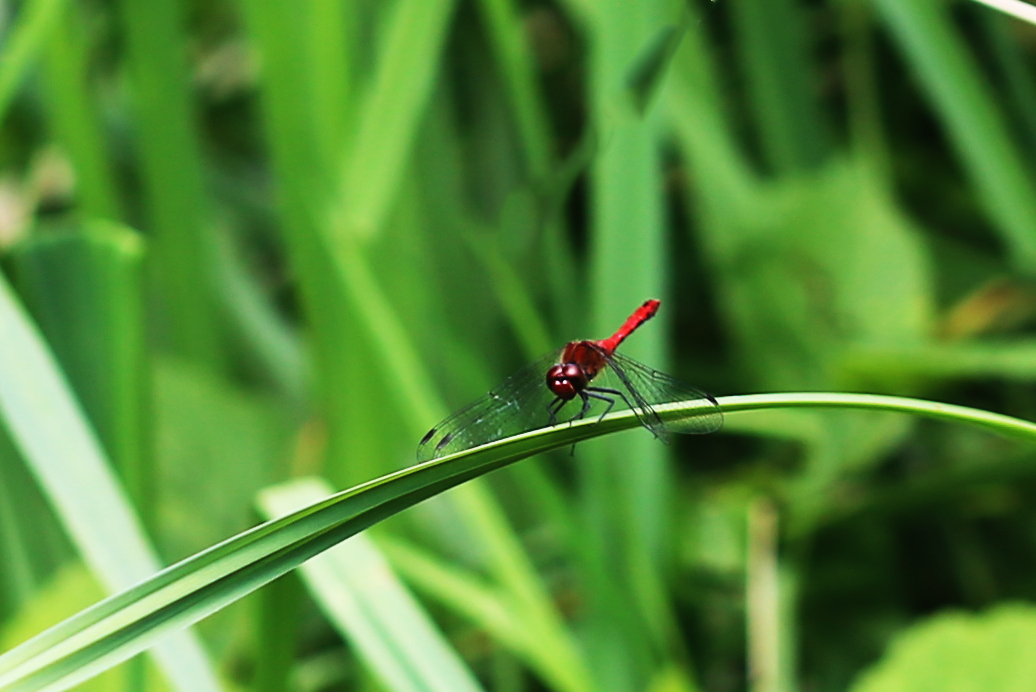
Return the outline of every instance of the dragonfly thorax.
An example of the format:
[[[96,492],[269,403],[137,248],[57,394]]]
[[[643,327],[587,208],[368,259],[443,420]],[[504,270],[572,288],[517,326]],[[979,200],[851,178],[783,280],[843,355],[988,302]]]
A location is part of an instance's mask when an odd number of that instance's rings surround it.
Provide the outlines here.
[[[552,366],[547,372],[546,381],[547,387],[558,397],[566,401],[575,398],[579,392],[585,389],[589,383],[589,379],[583,368],[575,363],[566,363]]]

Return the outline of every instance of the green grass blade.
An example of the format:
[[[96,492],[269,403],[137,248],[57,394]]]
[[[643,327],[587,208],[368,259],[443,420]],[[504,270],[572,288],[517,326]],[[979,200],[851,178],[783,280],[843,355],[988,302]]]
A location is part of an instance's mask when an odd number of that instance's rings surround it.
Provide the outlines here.
[[[1031,167],[1031,158],[1036,152],[1036,76],[1028,62],[1022,43],[1014,33],[1015,25],[1009,18],[995,13],[983,13],[980,20],[999,74],[1003,80],[1014,121],[1027,147]]]
[[[328,166],[335,160],[335,155],[343,149],[355,109],[350,107],[356,91],[354,62],[357,56],[358,22],[357,4],[339,2],[335,0],[317,0],[304,10],[309,38],[308,47],[311,57],[308,66],[312,74],[313,113],[316,124],[317,139],[328,158]]]
[[[514,0],[479,0],[478,5],[485,19],[490,45],[496,52],[496,58],[502,72],[526,158],[526,163],[534,180],[540,180],[547,176],[552,159],[550,127],[538,85],[532,57],[527,44],[528,38],[517,14]]]
[[[0,690],[36,689],[42,680],[60,690],[57,680],[83,680],[148,647],[158,636],[193,623],[298,566],[310,558],[386,518],[457,485],[537,453],[640,425],[633,411],[613,413],[601,421],[585,420],[565,426],[534,431],[400,471],[338,494],[280,519],[261,525],[190,558],[48,630],[32,640],[0,656]],[[987,411],[908,398],[858,394],[786,393],[720,398],[719,403],[730,416],[774,408],[845,408],[909,413],[944,421],[976,426],[1001,435],[1036,444],[1036,424]],[[683,402],[657,408],[662,419],[676,421],[701,411],[701,403]],[[5,380],[0,379],[0,397],[6,393]]]
[[[631,65],[627,78],[627,84],[636,112],[641,115],[645,115],[663,85],[669,67],[687,29],[690,17],[686,16],[680,23],[663,26],[658,30],[656,35],[641,52]]]
[[[257,608],[259,621],[254,629],[255,652],[256,662],[254,692],[283,692],[290,687],[291,674],[296,670],[295,658],[300,630],[300,611],[305,598],[304,589],[294,574],[289,574],[267,585],[257,596],[259,602]]]
[[[0,341],[4,346],[0,354],[0,416],[20,452],[36,476],[85,561],[111,592],[123,589],[154,574],[159,566],[137,519],[117,483],[95,437],[84,418],[48,350],[16,300],[6,281],[0,276]],[[220,689],[197,640],[189,635],[181,635],[160,647],[156,653],[164,670],[178,690],[204,691]]]
[[[175,0],[126,0],[118,4],[132,96],[143,185],[149,214],[150,261],[160,292],[158,297],[164,313],[163,332],[174,352],[219,371],[223,357],[220,331],[216,314],[211,266],[213,253],[210,205],[204,182],[203,166],[188,78],[180,3]]]
[[[121,204],[111,164],[106,149],[105,136],[90,87],[88,53],[78,5],[70,5],[65,8],[47,44],[43,63],[49,119],[54,133],[68,155],[75,173],[76,195],[79,207],[85,215],[115,220],[122,219]]]
[[[220,299],[235,332],[239,335],[262,377],[291,404],[299,411],[305,408],[306,394],[309,389],[307,356],[302,338],[273,307],[267,293],[263,291],[258,278],[248,271],[240,251],[229,237],[221,234],[217,239],[217,248],[215,274]]]
[[[850,376],[894,378],[905,376],[952,378],[996,377],[1025,381],[1036,379],[1036,342],[1028,339],[1017,339],[1003,342],[981,341],[939,343],[913,346],[859,346],[848,349],[842,357],[842,364]]]
[[[443,692],[476,692],[480,686],[424,610],[396,577],[371,538],[362,533],[312,559],[301,567],[302,577],[314,598],[338,629],[353,645],[371,671],[387,689],[396,692],[438,691]],[[297,480],[261,491],[259,502],[265,515],[276,519],[324,499],[334,492],[323,479],[310,478]]]
[[[139,513],[148,512],[154,507],[153,470],[146,442],[145,403],[149,389],[146,383],[142,261],[144,251],[138,235],[130,229],[108,222],[93,221],[80,229],[33,234],[13,251],[11,262],[14,282],[54,352]],[[145,524],[151,525],[150,517],[145,517]]]
[[[702,203],[709,214],[724,213],[730,208],[747,212],[758,204],[757,181],[736,140],[730,117],[725,113],[717,82],[717,70],[700,23],[696,23],[688,29],[675,56],[665,104],[668,125],[694,178],[694,190],[702,197]]]
[[[16,22],[5,39],[3,49],[0,55],[0,116],[6,113],[16,92],[44,48],[45,44],[59,22],[64,0],[31,0],[22,6]]]
[[[1002,115],[986,82],[963,40],[951,22],[948,6],[926,0],[874,0],[916,71],[923,87],[927,90],[983,200],[989,214],[998,227],[1010,250],[1015,266],[1029,272],[1036,271],[1036,186],[1012,142]]]
[[[865,394],[835,393],[782,393],[720,397],[718,401],[726,415],[743,412],[785,408],[851,409],[905,413],[942,421],[971,425],[1002,436],[1030,442],[1036,441],[1036,424],[1013,417],[972,408],[912,398]],[[659,413],[666,419],[678,416],[679,407],[665,407]]]
[[[876,60],[877,54],[874,27],[874,11],[872,5],[862,2],[848,2],[839,9],[841,34],[845,48],[843,67],[845,81],[847,118],[853,156],[865,158],[886,175],[889,169],[890,154],[880,107],[881,94],[877,77]]]
[[[354,142],[343,162],[338,194],[330,212],[334,219],[329,225],[339,233],[357,234],[367,240],[381,229],[400,182],[413,139],[439,70],[441,54],[456,0],[396,0],[388,15],[378,56],[376,72],[359,112]]]
[[[975,0],[975,1],[998,10],[1009,15],[1036,25],[1036,6],[1021,0]]]
[[[519,273],[506,258],[500,248],[497,239],[478,232],[470,232],[466,237],[470,249],[481,263],[490,278],[491,286],[499,303],[522,347],[523,354],[530,360],[548,351],[556,344],[536,307],[533,298]]]
[[[493,588],[460,567],[441,560],[431,554],[401,540],[379,539],[379,545],[402,575],[418,589],[481,629],[508,648],[546,681],[550,688],[562,692],[580,692],[588,689],[579,669],[569,665],[564,651],[541,645],[537,640],[542,633],[527,617],[523,607],[502,590]]]
[[[320,154],[313,106],[312,83],[297,68],[308,60],[306,39],[297,13],[289,4],[264,2],[260,0],[241,0],[240,6],[250,38],[260,58],[259,88],[264,134],[277,195],[277,216],[293,272],[297,275],[299,292],[312,346],[314,384],[332,433],[328,441],[327,459],[344,459],[347,452],[342,436],[348,433],[351,423],[348,407],[342,400],[351,393],[354,382],[353,354],[356,337],[352,315],[327,245],[320,235],[315,210],[324,206],[329,187],[326,157]]]
[[[732,5],[735,29],[760,142],[770,168],[778,174],[786,174],[811,168],[822,162],[829,146],[817,97],[812,88],[811,71],[802,9],[795,0],[746,0]]]

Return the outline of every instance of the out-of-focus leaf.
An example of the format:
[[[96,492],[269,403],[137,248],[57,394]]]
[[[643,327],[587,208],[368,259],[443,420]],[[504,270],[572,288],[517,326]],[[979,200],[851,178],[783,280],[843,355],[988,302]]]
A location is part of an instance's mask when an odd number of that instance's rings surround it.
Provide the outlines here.
[[[386,688],[395,692],[440,691],[477,692],[481,687],[455,651],[446,641],[426,612],[397,578],[368,534],[360,534],[314,558],[301,567],[302,577],[313,596],[339,630],[356,648],[367,666]],[[278,518],[332,495],[332,488],[322,479],[311,478],[298,480],[262,490],[258,499],[262,512],[272,519]]]
[[[146,426],[146,399],[149,388],[146,376],[143,293],[143,246],[136,231],[111,222],[94,220],[73,228],[56,229],[46,228],[28,237],[11,252],[12,279],[41,328],[64,371],[139,512],[148,517],[153,506],[153,478]]]
[[[863,166],[841,163],[767,189],[751,219],[727,216],[727,225],[708,231],[708,241],[723,277],[724,301],[737,334],[749,351],[748,358],[763,388],[830,388],[840,385],[838,371],[832,369],[842,348],[853,343],[920,344],[931,331],[934,310],[932,281],[926,255],[917,230],[893,202],[885,187]]]
[[[42,50],[46,41],[59,22],[64,0],[32,0],[21,6],[17,21],[4,39],[3,58],[0,62],[0,116],[6,113],[18,87],[31,68],[35,59]]]
[[[1036,659],[1033,649],[1036,638],[1036,608],[1028,604],[1012,604],[1001,606],[981,614],[956,613],[939,615],[912,627],[899,635],[881,661],[863,674],[851,688],[851,692],[889,692],[907,690],[914,692],[932,692],[950,690],[957,692],[1019,692],[1031,690],[1036,676]]]
[[[857,344],[923,344],[933,328],[933,288],[926,254],[915,227],[897,207],[886,189],[867,166],[853,161],[831,164],[806,175],[761,188],[754,204],[745,209],[727,209],[706,227],[706,242],[720,273],[721,301],[732,328],[761,387],[781,390],[809,388],[831,390],[845,387],[852,373],[840,370],[845,350]],[[824,434],[813,443],[806,473],[797,485],[805,515],[819,510],[828,495],[823,489],[845,471],[875,459],[906,430],[907,421],[890,417],[824,414]]]
[[[59,570],[45,587],[13,617],[5,625],[0,633],[0,651],[9,649],[28,638],[85,608],[104,597],[104,593],[97,582],[81,563],[76,562],[68,565]],[[77,687],[78,692],[109,692],[126,688],[128,678],[126,668],[115,668]],[[164,689],[157,686],[159,680],[151,678],[148,689]]]
[[[590,247],[587,294],[582,298],[590,308],[589,330],[604,337],[647,297],[665,298],[666,252],[664,185],[657,116],[640,117],[631,105],[628,79],[642,52],[665,28],[665,3],[654,0],[632,3],[619,0],[600,2],[594,27],[590,66],[592,124],[603,142],[591,166]],[[672,613],[662,594],[663,547],[668,531],[667,495],[673,484],[673,470],[664,450],[645,437],[627,436],[603,445],[587,445],[587,450],[601,462],[579,466],[587,527],[584,537],[586,565],[587,587],[593,607],[588,614],[588,658],[600,664],[594,669],[601,684],[641,687],[655,674],[656,652],[666,649],[666,633],[675,629]],[[627,354],[664,368],[664,331],[658,321],[622,346]]]
[[[928,0],[876,0],[875,4],[879,8],[915,69],[922,87],[926,89],[986,207],[1011,252],[1015,266],[1030,273],[1036,271],[1036,183],[1013,142],[996,100],[965,42],[951,20],[948,5]]]
[[[813,83],[809,41],[812,35],[806,31],[806,19],[801,3],[791,0],[743,0],[731,4],[733,22],[747,87],[762,150],[770,167],[778,174],[801,172],[821,164],[828,153],[829,144],[826,121]]]
[[[1022,0],[975,0],[975,1],[996,9],[1017,18],[1031,23],[1036,25],[1036,6]]]
[[[155,285],[161,289],[155,296],[162,309],[162,334],[175,352],[220,371],[224,364],[223,333],[217,318],[213,261],[215,247],[208,230],[213,220],[205,180],[205,170],[188,73],[184,9],[177,0],[123,0],[114,4],[121,26],[121,42],[135,115],[134,125],[139,135],[135,142],[140,158],[140,176],[149,217],[144,226],[150,232],[149,257]]]
[[[843,366],[847,372],[856,372],[854,379],[876,381],[907,377],[935,377],[944,379],[995,377],[1027,381],[1036,380],[1036,342],[1027,339],[1007,340],[988,339],[964,342],[934,343],[919,345],[887,346],[865,345],[847,350],[844,354]]]
[[[627,83],[637,111],[643,115],[657,92],[686,29],[688,18],[684,22],[662,27],[635,61],[629,72]]]
[[[384,31],[375,75],[358,114],[357,132],[348,156],[343,162],[339,195],[334,198],[331,226],[338,233],[349,233],[365,240],[380,232],[392,199],[398,188],[414,136],[435,81],[455,0],[398,0],[391,7]]]
[[[54,508],[81,555],[109,591],[121,590],[158,572],[158,562],[93,433],[79,409],[47,347],[15,299],[6,281],[0,278],[0,408],[5,426]],[[159,645],[155,655],[177,689],[194,692],[220,689],[198,640],[184,632]]]
[[[278,476],[289,448],[291,429],[280,415],[282,411],[271,398],[241,389],[203,370],[180,361],[160,359],[156,361],[154,390],[156,421],[155,438],[159,480],[159,525],[163,527],[163,552],[176,557],[192,553],[246,528],[254,522],[253,500],[257,491]]]

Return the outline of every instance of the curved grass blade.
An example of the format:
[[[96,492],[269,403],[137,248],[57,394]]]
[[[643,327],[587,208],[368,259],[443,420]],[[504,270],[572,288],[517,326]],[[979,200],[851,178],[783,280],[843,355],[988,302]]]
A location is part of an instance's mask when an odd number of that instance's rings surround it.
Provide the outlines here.
[[[83,558],[109,591],[124,589],[153,575],[161,567],[95,436],[84,417],[42,338],[22,309],[5,280],[0,276],[0,399],[0,418]],[[167,642],[156,651],[156,657],[176,689],[201,692],[220,688],[197,639],[185,634]]]
[[[395,692],[478,692],[483,689],[427,613],[397,577],[376,544],[366,533],[353,537],[302,566],[301,575],[312,596],[341,634],[349,640],[358,656],[386,689]],[[264,514],[271,517],[283,516],[332,495],[333,491],[324,479],[302,478],[263,490],[257,500]]]
[[[1036,6],[1020,0],[975,0],[975,1],[993,8],[1017,18],[1030,23],[1036,25]]]
[[[591,420],[530,432],[409,468],[344,491],[283,518],[263,524],[173,566],[137,586],[95,605],[0,657],[0,691],[21,692],[28,690],[61,690],[101,672],[151,645],[159,636],[194,623],[303,563],[303,562],[377,522],[455,486],[536,453],[606,434],[640,426],[634,412],[628,410],[610,415],[600,422]],[[1011,417],[970,408],[889,396],[821,393],[783,394],[724,397],[718,401],[728,415],[760,409],[794,407],[848,408],[902,412],[981,427],[995,433],[1036,443],[1036,424]],[[656,408],[662,420],[674,421],[703,412],[701,402],[682,402]]]
[[[161,636],[194,623],[304,563],[308,559],[388,517],[455,486],[536,453],[639,425],[634,415],[615,415],[601,422],[587,421],[528,433],[405,469],[345,491],[283,518],[260,525],[166,569],[150,579],[71,618],[0,657],[0,690],[14,692],[33,690],[63,690],[122,661],[152,645]],[[691,403],[682,408],[682,415],[693,415],[701,405]]]

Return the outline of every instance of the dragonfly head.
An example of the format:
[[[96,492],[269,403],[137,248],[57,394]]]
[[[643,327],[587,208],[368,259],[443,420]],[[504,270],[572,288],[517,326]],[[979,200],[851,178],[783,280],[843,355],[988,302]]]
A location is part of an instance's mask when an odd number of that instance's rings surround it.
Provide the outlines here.
[[[558,397],[564,400],[571,400],[588,385],[589,379],[582,367],[574,363],[553,365],[548,371],[546,377],[547,387]]]

